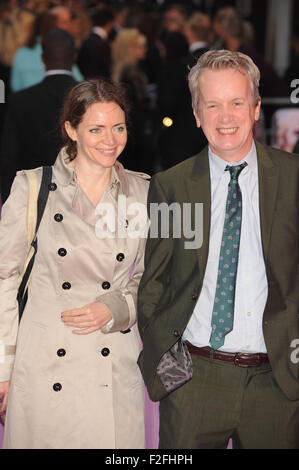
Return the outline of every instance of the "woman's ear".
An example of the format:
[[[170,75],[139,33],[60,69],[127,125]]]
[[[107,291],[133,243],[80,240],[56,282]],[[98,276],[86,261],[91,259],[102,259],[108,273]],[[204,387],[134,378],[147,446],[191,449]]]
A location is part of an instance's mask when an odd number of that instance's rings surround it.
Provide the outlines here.
[[[64,127],[67,134],[72,141],[77,141],[77,135],[76,131],[71,125],[69,121],[67,121],[64,123]]]

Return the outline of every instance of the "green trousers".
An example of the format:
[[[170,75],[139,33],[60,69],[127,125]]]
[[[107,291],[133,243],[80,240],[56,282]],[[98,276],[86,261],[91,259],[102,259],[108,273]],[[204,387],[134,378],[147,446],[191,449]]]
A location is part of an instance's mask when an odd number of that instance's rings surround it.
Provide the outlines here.
[[[275,381],[270,365],[266,364],[259,367],[242,368],[232,364],[192,355],[193,369],[193,378],[183,386],[169,395],[160,402],[160,449],[225,449],[231,437],[233,442],[233,448],[244,449],[299,449],[299,401],[290,401],[283,393]]]

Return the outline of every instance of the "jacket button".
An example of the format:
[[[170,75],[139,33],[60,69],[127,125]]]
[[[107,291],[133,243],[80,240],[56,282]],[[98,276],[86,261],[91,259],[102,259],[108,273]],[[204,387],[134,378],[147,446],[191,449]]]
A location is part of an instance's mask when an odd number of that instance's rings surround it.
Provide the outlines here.
[[[173,332],[173,336],[178,337],[180,336],[180,332],[178,330],[174,330]]]
[[[53,386],[53,390],[57,392],[60,391],[61,391],[62,387],[63,386],[59,383],[55,383]]]
[[[63,218],[62,214],[57,213],[56,215],[55,213],[54,219],[56,222],[60,222],[64,219]]]
[[[66,256],[67,252],[68,251],[64,248],[60,248],[58,251],[58,255],[62,257]]]
[[[101,351],[102,356],[106,357],[110,354],[110,350],[107,348],[103,348]]]
[[[192,297],[193,302],[194,301],[197,300],[198,297],[197,294],[193,294]]]
[[[59,357],[63,357],[67,354],[66,353],[65,349],[62,348],[57,350],[57,354]]]
[[[102,288],[106,290],[110,288],[111,285],[110,284],[108,281],[104,281],[102,284]]]
[[[57,189],[57,185],[55,183],[51,182],[48,186],[49,191],[55,191]]]
[[[62,288],[65,290],[69,290],[71,288],[71,284],[69,282],[65,282],[62,284]]]
[[[126,256],[122,253],[118,253],[116,257],[117,261],[122,262],[125,257]]]

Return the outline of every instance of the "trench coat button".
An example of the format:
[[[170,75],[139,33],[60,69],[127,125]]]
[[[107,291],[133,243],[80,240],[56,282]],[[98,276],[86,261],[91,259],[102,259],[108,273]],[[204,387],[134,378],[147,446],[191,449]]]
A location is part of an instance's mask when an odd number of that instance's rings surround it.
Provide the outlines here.
[[[104,281],[102,284],[102,288],[106,290],[110,288],[111,285],[110,284],[108,281]]]
[[[174,330],[173,332],[173,336],[178,337],[180,336],[180,332],[178,330]]]
[[[57,350],[57,354],[59,357],[63,357],[67,354],[66,353],[65,349],[62,348]]]
[[[101,351],[102,356],[106,357],[110,354],[110,350],[109,349],[105,347],[105,349],[104,347]]]
[[[126,256],[122,253],[118,253],[116,257],[117,261],[122,262],[125,257]]]
[[[193,301],[197,300],[198,297],[197,294],[192,294],[192,299]]]
[[[55,183],[51,182],[48,186],[49,191],[55,191],[57,189],[57,185]]]
[[[67,252],[68,251],[64,248],[60,248],[58,251],[58,255],[62,257],[66,256]]]
[[[71,288],[71,284],[69,282],[65,282],[62,284],[62,288],[65,290],[69,290]]]
[[[62,387],[63,386],[59,383],[55,383],[53,386],[53,390],[57,392],[60,391],[61,391]]]
[[[62,214],[57,213],[56,215],[55,213],[54,219],[56,222],[60,222],[64,219],[63,218]]]

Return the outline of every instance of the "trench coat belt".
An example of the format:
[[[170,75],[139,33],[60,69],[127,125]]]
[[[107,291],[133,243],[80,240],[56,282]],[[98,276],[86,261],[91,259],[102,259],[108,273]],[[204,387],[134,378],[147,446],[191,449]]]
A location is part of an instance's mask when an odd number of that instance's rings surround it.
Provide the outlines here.
[[[202,357],[208,358],[225,362],[229,362],[241,367],[248,367],[253,366],[257,367],[270,362],[267,354],[263,353],[247,353],[241,352],[233,353],[213,350],[212,348],[208,347],[197,347],[186,341],[186,345],[190,353]]]

